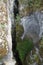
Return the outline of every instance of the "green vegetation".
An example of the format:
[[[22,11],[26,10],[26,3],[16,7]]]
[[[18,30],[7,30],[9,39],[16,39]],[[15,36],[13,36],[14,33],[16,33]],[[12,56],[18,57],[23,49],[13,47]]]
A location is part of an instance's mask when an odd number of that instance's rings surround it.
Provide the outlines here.
[[[20,21],[21,23],[20,19],[21,19],[19,15],[17,14],[15,21],[16,21],[16,41],[18,42],[23,34],[24,33],[24,29],[22,25],[20,25]]]
[[[16,24],[16,40],[17,42],[21,40],[20,39],[23,34],[24,30],[22,25],[18,24]]]
[[[43,58],[43,36],[42,38],[39,45],[39,50],[41,51],[39,51],[42,58]]]
[[[22,25],[20,25],[20,21],[21,23],[20,19],[21,19],[19,15],[17,14],[16,18],[15,22],[16,20],[16,37],[17,45],[16,49],[18,50],[19,54],[19,56],[22,62],[23,62],[27,54],[28,53],[32,50],[33,46],[33,44],[32,40],[28,39],[27,37],[22,40],[21,37],[23,35],[24,31],[24,29]]]
[[[17,42],[17,49],[19,53],[20,58],[23,62],[27,54],[28,53],[32,50],[33,46],[33,42],[27,38],[24,39],[19,42]]]
[[[21,19],[19,14],[18,13],[15,20],[17,25],[17,23],[20,23],[20,19]]]
[[[41,10],[39,11],[43,10],[43,2],[42,4],[43,1],[41,0],[19,0],[19,4],[21,7],[21,4],[23,8],[19,10],[20,16],[22,17],[28,15],[33,12],[37,11]]]

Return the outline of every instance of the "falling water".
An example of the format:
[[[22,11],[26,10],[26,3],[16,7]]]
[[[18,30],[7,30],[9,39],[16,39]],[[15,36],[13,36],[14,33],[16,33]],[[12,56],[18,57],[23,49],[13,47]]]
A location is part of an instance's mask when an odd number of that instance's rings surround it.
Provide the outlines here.
[[[43,38],[43,11],[41,12],[37,11],[35,12],[29,16],[24,16],[26,17],[21,18],[21,25],[23,25],[24,29],[24,33],[22,37],[22,40],[25,36],[26,34],[27,36],[32,38],[34,44],[38,42],[41,38],[42,36]],[[39,57],[42,63],[43,59],[40,55],[39,50],[39,48],[37,47],[37,43],[35,46],[36,53]],[[38,65],[36,62],[32,64],[28,64],[31,65]],[[32,51],[30,55],[31,57],[32,59]],[[42,65],[43,65],[43,63],[41,64]]]
[[[25,34],[33,38],[33,42],[35,42],[36,40],[36,42],[42,37],[43,29],[43,13],[39,12],[35,12],[29,16],[24,17],[21,19],[22,23],[21,24],[23,25],[24,29],[24,33],[23,38]]]

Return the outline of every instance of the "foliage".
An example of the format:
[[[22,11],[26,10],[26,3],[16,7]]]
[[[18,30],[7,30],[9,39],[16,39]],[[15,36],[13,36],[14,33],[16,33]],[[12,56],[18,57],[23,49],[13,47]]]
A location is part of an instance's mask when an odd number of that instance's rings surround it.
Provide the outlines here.
[[[20,15],[17,14],[16,19],[15,18],[16,23],[20,23],[20,18],[21,20]]]
[[[41,40],[40,39],[39,50],[40,54],[43,59],[43,36]]]
[[[17,42],[17,50],[19,51],[19,55],[22,62],[23,62],[27,54],[28,53],[32,50],[33,46],[33,42],[27,38],[24,38],[26,39],[19,41],[21,42]]]
[[[17,43],[20,39],[20,38],[23,34],[24,30],[22,25],[18,24],[16,24],[16,39]]]
[[[31,7],[33,10],[34,11],[35,11],[40,8],[42,1],[43,0],[18,0],[21,2],[19,3],[25,6],[25,7],[28,6],[30,10]]]
[[[20,19],[21,19],[19,15],[17,13],[16,20],[16,35],[17,47],[16,47],[19,53],[19,56],[22,62],[24,60],[27,54],[27,53],[31,51],[33,47],[33,42],[26,37],[25,39],[21,40],[21,37],[24,31],[23,27],[24,26],[20,25]]]
[[[40,46],[38,47],[43,48],[43,36],[40,42]]]
[[[35,11],[39,8],[40,8],[41,0],[29,0],[28,3],[29,7],[34,9],[32,10]]]

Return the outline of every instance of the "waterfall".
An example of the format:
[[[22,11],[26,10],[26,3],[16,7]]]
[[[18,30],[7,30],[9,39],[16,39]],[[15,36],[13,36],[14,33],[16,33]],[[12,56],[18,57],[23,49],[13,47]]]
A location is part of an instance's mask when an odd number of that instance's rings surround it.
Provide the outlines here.
[[[21,25],[23,25],[24,28],[24,34],[23,33],[22,40],[25,37],[26,34],[28,37],[31,37],[33,39],[33,42],[35,46],[34,47],[36,51],[36,53],[39,57],[41,62],[43,61],[43,58],[40,56],[40,53],[39,53],[39,48],[37,47],[38,43],[37,43],[41,39],[41,37],[43,37],[43,12],[39,12],[39,11],[34,12],[33,14],[31,14],[30,16],[25,16],[25,17],[21,18]],[[36,62],[32,64],[29,64],[29,65],[37,65],[37,63]],[[32,51],[30,55],[32,59],[33,56],[32,56]],[[43,63],[41,64],[42,65]],[[36,35],[34,36],[34,35]],[[36,45],[35,44],[36,44]]]
[[[24,29],[24,31],[23,38],[25,34],[26,35],[32,38],[34,43],[36,40],[36,42],[39,41],[42,36],[43,30],[43,14],[39,12],[35,12],[29,16],[24,16],[26,17],[21,18],[21,25],[23,25]],[[35,14],[35,15],[34,16],[34,14]],[[36,28],[37,28],[37,29],[36,30]]]

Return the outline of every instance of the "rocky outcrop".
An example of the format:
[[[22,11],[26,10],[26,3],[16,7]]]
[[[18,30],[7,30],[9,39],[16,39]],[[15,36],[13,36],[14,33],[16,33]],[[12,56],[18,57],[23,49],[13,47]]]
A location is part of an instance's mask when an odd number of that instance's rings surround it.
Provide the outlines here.
[[[0,2],[0,58],[1,58],[6,55],[7,55],[8,51],[8,41],[7,41],[8,29],[7,28],[8,22],[6,21],[8,21],[7,17],[8,19],[7,14],[6,7],[4,3],[2,2]]]

